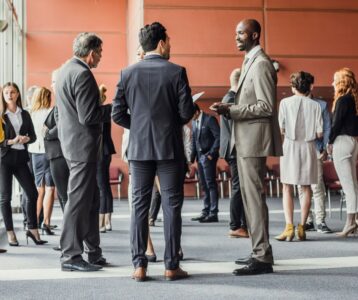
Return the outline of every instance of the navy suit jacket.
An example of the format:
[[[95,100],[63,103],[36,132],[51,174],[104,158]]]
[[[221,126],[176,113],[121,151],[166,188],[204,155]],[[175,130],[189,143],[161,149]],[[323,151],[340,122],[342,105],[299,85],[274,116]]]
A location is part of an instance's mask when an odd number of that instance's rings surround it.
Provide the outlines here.
[[[218,122],[216,118],[203,112],[202,119],[200,125],[200,129],[199,131],[196,125],[196,121],[192,121],[193,134],[192,141],[191,162],[194,162],[197,157],[198,159],[200,154],[210,155],[215,159],[219,157],[220,137],[220,128]]]

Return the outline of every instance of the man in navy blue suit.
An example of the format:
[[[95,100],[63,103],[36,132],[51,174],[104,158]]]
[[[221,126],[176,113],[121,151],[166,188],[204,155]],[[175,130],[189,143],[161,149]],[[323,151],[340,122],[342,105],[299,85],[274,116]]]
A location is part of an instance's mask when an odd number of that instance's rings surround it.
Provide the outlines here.
[[[218,222],[218,189],[216,179],[216,164],[219,156],[220,138],[220,128],[216,118],[203,112],[198,105],[194,102],[195,112],[192,122],[193,134],[192,140],[191,163],[192,163],[196,160],[198,164],[199,177],[201,185],[205,194],[204,197],[204,207],[201,214],[198,217],[192,218],[192,221],[198,221],[202,223]]]

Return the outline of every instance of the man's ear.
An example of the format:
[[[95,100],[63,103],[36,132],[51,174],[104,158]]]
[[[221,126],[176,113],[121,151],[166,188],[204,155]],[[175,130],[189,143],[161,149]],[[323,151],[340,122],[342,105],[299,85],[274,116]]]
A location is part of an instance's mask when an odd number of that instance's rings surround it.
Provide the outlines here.
[[[258,40],[259,38],[259,36],[257,32],[253,32],[252,35],[252,39],[254,40]]]

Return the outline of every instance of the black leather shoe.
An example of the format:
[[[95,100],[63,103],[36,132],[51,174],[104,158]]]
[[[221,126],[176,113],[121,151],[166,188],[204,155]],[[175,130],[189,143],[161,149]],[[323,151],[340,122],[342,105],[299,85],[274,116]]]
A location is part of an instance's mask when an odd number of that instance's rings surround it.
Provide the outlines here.
[[[64,271],[70,271],[89,272],[97,271],[101,269],[102,269],[102,267],[98,265],[91,264],[83,260],[81,260],[81,261],[69,263],[65,263],[67,262],[61,264],[61,270]]]
[[[216,216],[208,216],[203,219],[198,221],[201,223],[211,223],[218,222],[218,217]]]
[[[149,263],[150,262],[156,262],[157,261],[157,257],[155,253],[151,255],[145,254],[145,255]]]
[[[237,258],[239,259],[235,260],[235,264],[242,265],[246,265],[250,262],[252,258],[252,254],[249,255],[249,256],[241,258]]]
[[[253,275],[264,274],[273,273],[272,263],[267,263],[261,262],[253,258],[251,258],[250,262],[245,266],[242,268],[233,270],[233,275],[238,276]]]
[[[109,264],[103,256],[101,256],[101,257],[94,261],[90,261],[90,265],[91,264],[99,266],[105,266]]]
[[[206,215],[202,214],[196,217],[191,218],[191,221],[199,221],[199,222],[207,217]]]

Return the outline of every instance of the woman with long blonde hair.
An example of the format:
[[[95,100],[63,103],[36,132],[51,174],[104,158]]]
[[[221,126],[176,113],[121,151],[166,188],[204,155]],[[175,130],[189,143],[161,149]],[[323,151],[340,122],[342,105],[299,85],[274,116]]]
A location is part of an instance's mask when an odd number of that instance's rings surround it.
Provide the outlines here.
[[[332,155],[336,171],[346,197],[347,211],[347,216],[345,225],[342,232],[337,233],[338,236],[345,237],[354,232],[358,226],[358,187],[356,170],[356,166],[358,154],[358,88],[354,73],[349,68],[344,68],[337,71],[334,75],[333,85],[335,92],[333,106],[333,116],[331,132],[329,138],[328,153]]]
[[[43,210],[44,217],[42,227],[42,231],[45,231],[48,235],[52,235],[51,226],[51,217],[53,208],[55,188],[50,169],[49,161],[46,156],[45,152],[43,126],[46,119],[51,109],[51,91],[44,87],[42,87],[37,89],[33,97],[31,112],[31,116],[37,137],[37,141],[29,146],[29,151],[32,156],[32,163],[35,179],[35,183],[38,191],[37,206],[37,217],[39,222],[41,211]]]

